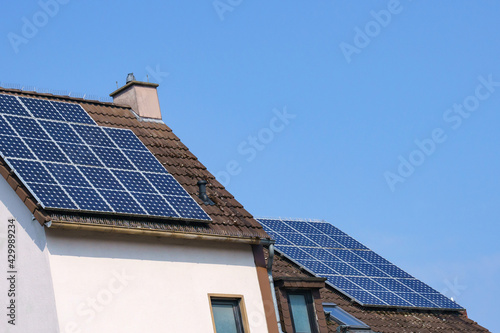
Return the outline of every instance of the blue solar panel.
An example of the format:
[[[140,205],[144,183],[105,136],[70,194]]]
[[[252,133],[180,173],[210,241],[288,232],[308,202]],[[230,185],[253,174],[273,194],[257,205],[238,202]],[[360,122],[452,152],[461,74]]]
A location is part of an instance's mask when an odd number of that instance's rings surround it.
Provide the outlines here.
[[[346,247],[344,246],[333,239],[323,234],[324,235],[318,234],[308,234],[307,237],[316,243],[322,245],[322,247],[327,248],[333,248],[342,249]]]
[[[106,134],[103,128],[97,126],[77,125],[71,125],[76,132],[83,140],[87,144],[93,146],[102,147],[115,148],[115,145]]]
[[[368,276],[375,277],[385,277],[389,276],[388,274],[379,269],[373,265],[369,263],[357,262],[351,262],[350,265],[355,268],[359,271]]]
[[[44,167],[42,163],[37,161],[29,160],[24,160],[14,159],[8,158],[7,161],[11,168],[15,169],[18,174],[24,182],[36,183],[47,184],[56,184],[55,180]]]
[[[301,234],[295,233],[289,233],[283,232],[279,234],[293,244],[300,246],[308,246],[313,247],[318,245],[309,239],[305,236]]]
[[[23,97],[19,97],[19,98],[32,115],[36,118],[41,119],[48,119],[53,120],[64,121],[63,117],[59,113],[53,106],[49,101],[45,100],[36,99]]]
[[[88,166],[103,166],[95,154],[91,151],[89,147],[84,145],[70,144],[63,144],[59,146],[62,147],[61,148],[72,163],[79,165]]]
[[[17,135],[14,131],[2,116],[0,116],[0,135],[4,135],[17,136]]]
[[[139,140],[131,130],[99,127],[80,105],[0,94],[0,153],[28,189],[45,208],[79,210],[91,212],[107,212],[179,218],[194,220],[210,220],[210,218],[196,202]]]
[[[149,181],[154,184],[160,193],[166,195],[171,195],[188,197],[189,195],[181,185],[175,180],[173,176],[167,174],[163,174],[143,173]]]
[[[15,96],[10,95],[0,94],[0,113],[7,114],[25,116],[31,116],[21,104]]]
[[[394,292],[411,292],[413,291],[403,284],[396,279],[392,278],[377,278],[376,281],[383,286],[390,290]]]
[[[395,306],[406,307],[410,307],[413,305],[402,298],[396,295],[395,293],[387,291],[370,291],[370,293],[377,297],[379,299],[390,305]]]
[[[82,187],[92,187],[89,183],[82,175],[76,167],[72,165],[55,163],[44,163],[46,167],[58,182],[61,185],[73,186]]]
[[[99,190],[99,191],[106,201],[113,207],[114,211],[121,213],[135,214],[139,214],[143,215],[147,214],[139,205],[135,200],[129,193],[121,191],[107,190]]]
[[[113,173],[116,177],[127,190],[131,192],[152,193],[156,193],[155,189],[151,185],[147,180],[141,173],[132,171],[116,170],[112,170]]]
[[[106,212],[111,212],[112,210],[99,194],[98,195],[97,191],[91,188],[84,188],[65,186],[65,189],[77,204],[80,209],[91,211]]]
[[[76,133],[70,125],[65,123],[52,121],[47,121],[43,120],[39,122],[52,138],[54,141],[58,142],[78,144],[83,144],[83,142]]]
[[[326,264],[339,274],[345,276],[362,276],[363,274],[359,271],[347,263],[343,262],[325,262],[325,264]]]
[[[119,148],[145,151],[150,152],[144,145],[137,137],[134,133],[129,130],[122,129],[116,128],[111,128],[105,127],[104,130],[111,138],[116,144]]]
[[[41,202],[44,208],[55,208],[74,209],[78,208],[64,191],[59,185],[48,185],[42,184],[28,183],[30,189],[38,200]]]
[[[129,159],[134,164],[137,169],[141,171],[163,173],[167,173],[166,169],[159,162],[149,151],[147,152],[123,149],[122,150]]]
[[[150,215],[179,217],[179,215],[175,212],[161,195],[150,194],[140,193],[131,193],[136,199],[144,208]]]
[[[16,137],[8,136],[4,136],[0,135],[0,150],[4,158],[5,157],[12,157],[30,159],[35,159],[34,155],[30,151],[28,147],[20,138]]]
[[[204,220],[209,219],[208,215],[204,212],[198,204],[190,197],[185,197],[169,196],[165,195],[164,197],[170,204],[179,214],[182,218],[197,219]]]
[[[31,118],[22,117],[14,116],[4,116],[8,122],[14,129],[20,137],[25,138],[30,138],[48,140],[50,139],[40,126],[38,124],[35,119]]]
[[[382,301],[382,300],[371,293],[370,292],[358,289],[353,289],[351,290],[346,290],[346,293],[355,299],[360,301],[360,302],[364,304],[368,304],[378,306],[376,305],[381,306],[388,305],[386,302]]]
[[[81,106],[77,104],[61,102],[56,102],[52,101],[53,106],[55,107],[65,120],[69,122],[85,124],[96,125],[96,124],[93,120]]]
[[[278,251],[316,275],[327,278],[327,283],[355,300],[362,305],[402,308],[422,308],[452,310],[462,308],[457,304],[391,263],[327,222],[272,219],[258,219],[264,228],[276,241],[276,247]]]
[[[70,163],[70,161],[65,157],[63,153],[54,142],[50,141],[31,139],[25,139],[25,141],[28,146],[38,159],[42,161],[56,162],[65,163]]]
[[[135,170],[134,166],[133,166],[122,152],[121,150],[112,148],[91,147],[92,150],[98,157],[106,167],[110,168],[128,170]]]
[[[124,187],[123,187],[109,170],[102,168],[88,167],[82,166],[78,166],[78,168],[95,188],[101,189],[116,190],[125,191]]]

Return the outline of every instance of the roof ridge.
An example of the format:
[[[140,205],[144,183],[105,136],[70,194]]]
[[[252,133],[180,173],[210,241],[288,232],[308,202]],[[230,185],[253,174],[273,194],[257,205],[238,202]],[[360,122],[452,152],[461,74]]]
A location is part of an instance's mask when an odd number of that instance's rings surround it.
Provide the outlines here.
[[[14,93],[31,96],[50,97],[57,99],[65,100],[67,101],[82,102],[99,105],[106,106],[110,106],[129,110],[130,106],[123,104],[119,104],[112,102],[105,102],[97,100],[87,99],[79,97],[74,97],[66,95],[57,95],[57,94],[32,91],[25,90],[13,88],[8,88],[0,86],[0,92],[7,92]]]

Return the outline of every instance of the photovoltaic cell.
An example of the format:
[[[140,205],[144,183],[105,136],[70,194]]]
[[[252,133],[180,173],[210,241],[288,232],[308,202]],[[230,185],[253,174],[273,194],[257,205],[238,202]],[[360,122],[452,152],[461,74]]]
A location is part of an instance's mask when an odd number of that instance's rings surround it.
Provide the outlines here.
[[[102,128],[97,126],[77,125],[71,125],[76,132],[83,140],[87,144],[92,146],[113,148],[115,147],[114,143],[111,141]]]
[[[142,171],[162,173],[168,173],[165,169],[153,155],[149,152],[130,150],[124,149],[122,150],[125,154],[138,170]]]
[[[177,214],[170,206],[162,196],[153,194],[139,193],[131,193],[134,197],[150,214],[160,216],[176,216]]]
[[[61,102],[55,102],[51,102],[57,111],[61,114],[65,121],[76,123],[95,125],[97,124],[93,120],[81,106],[77,104]]]
[[[33,152],[39,160],[52,162],[69,163],[69,160],[65,157],[63,153],[54,142],[50,141],[31,139],[25,139],[25,141],[28,146]]]
[[[75,144],[62,144],[60,147],[68,157],[73,164],[87,166],[104,166],[99,160],[96,155],[92,152],[88,146]]]
[[[30,151],[26,144],[18,137],[4,136],[0,135],[0,150],[4,157],[12,157],[30,159],[35,159],[34,155]]]
[[[38,139],[49,140],[48,136],[38,124],[35,119],[31,118],[22,117],[14,116],[4,116],[8,122],[14,129],[20,137],[25,138],[31,138]]]
[[[10,95],[0,94],[0,113],[7,114],[25,116],[31,116],[16,98],[15,96]]]
[[[17,135],[6,121],[1,115],[0,118],[0,135],[6,135],[15,136]]]
[[[72,201],[59,185],[50,185],[42,184],[28,183],[30,188],[33,192],[33,193],[40,201],[45,208],[55,208],[74,209],[78,208]]]
[[[93,212],[133,214],[161,217],[197,220],[210,220],[210,218],[196,202],[139,140],[131,130],[99,127],[79,104],[59,102],[0,94],[0,153],[27,188],[46,209],[66,209]]]
[[[421,308],[451,310],[463,308],[459,305],[391,263],[348,235],[326,222],[276,219],[258,219],[264,228],[276,241],[276,249],[287,257],[316,275],[327,278],[327,283],[363,305],[402,308]]]
[[[151,183],[156,184],[156,187],[161,194],[188,197],[189,195],[179,183],[172,176],[168,174],[164,174],[144,173],[146,177]]]
[[[76,167],[72,165],[55,163],[44,163],[46,167],[58,182],[61,185],[73,186],[82,187],[92,187],[89,183],[82,175]]]
[[[125,191],[124,187],[123,187],[109,170],[102,168],[87,167],[83,166],[78,166],[78,168],[95,188],[102,189],[114,190]]]
[[[209,219],[208,215],[198,206],[196,202],[189,197],[163,196],[171,205],[179,213],[181,217],[185,218],[196,219]]]
[[[56,109],[55,109],[49,101],[45,100],[36,99],[23,97],[19,97],[19,98],[29,111],[35,118],[44,119],[56,120],[61,121],[65,121]]]
[[[133,166],[125,156],[119,149],[99,147],[91,147],[92,150],[105,166],[109,168],[128,170],[135,170],[134,166]]]
[[[64,186],[65,190],[66,190],[81,209],[90,211],[105,212],[111,212],[112,210],[95,190],[91,188],[84,188]]]
[[[11,168],[15,169],[23,181],[32,183],[49,184],[56,184],[55,180],[44,167],[42,163],[32,160],[23,160],[8,158],[7,161]]]
[[[131,195],[126,192],[121,191],[105,190],[98,190],[104,198],[113,208],[117,212],[121,213],[134,214],[138,214],[145,215],[146,213],[139,205],[134,199]]]
[[[83,144],[83,142],[78,136],[71,126],[68,124],[60,122],[50,121],[41,120],[40,123],[45,129],[54,141],[58,142],[78,144]]]
[[[127,190],[131,192],[152,193],[156,193],[155,189],[153,188],[147,180],[141,173],[132,171],[116,170],[111,171],[121,183]]]
[[[144,145],[137,137],[134,133],[129,130],[115,128],[103,127],[104,131],[109,135],[119,148],[136,150],[145,151],[150,152]]]

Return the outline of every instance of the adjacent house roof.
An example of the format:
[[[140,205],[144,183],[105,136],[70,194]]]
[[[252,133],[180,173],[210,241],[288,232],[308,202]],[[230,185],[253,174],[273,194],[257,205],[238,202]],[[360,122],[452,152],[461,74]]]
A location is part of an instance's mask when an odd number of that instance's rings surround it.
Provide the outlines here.
[[[208,223],[185,222],[173,220],[151,220],[139,217],[120,217],[104,214],[70,213],[63,211],[47,211],[43,210],[19,179],[13,174],[5,162],[0,157],[0,173],[8,182],[41,224],[51,220],[56,225],[71,228],[94,227],[105,227],[125,231],[162,232],[174,236],[178,234],[197,236],[203,235],[237,239],[249,242],[257,242],[261,239],[269,238],[258,222],[242,206],[215,178],[197,158],[189,150],[172,131],[167,125],[160,121],[146,119],[139,117],[127,106],[55,95],[0,88],[0,93],[34,98],[77,103],[82,106],[95,121],[100,126],[123,128],[132,130],[161,163],[186,190],[210,217],[212,221]],[[196,183],[200,180],[207,180],[207,194],[216,205],[206,205],[198,197],[198,187]]]
[[[373,332],[388,333],[402,333],[406,332],[423,333],[436,333],[465,332],[469,333],[476,332],[490,332],[466,316],[468,314],[464,311],[439,311],[410,309],[406,310],[373,308],[363,307],[344,295],[327,285],[320,290],[321,299],[323,303],[335,303],[342,309],[369,326]],[[313,275],[305,271],[288,259],[285,255],[277,254],[274,258],[272,273],[274,279],[281,279],[285,277],[291,277],[307,279],[313,276]],[[338,324],[332,321],[327,321],[328,332],[336,332]],[[279,304],[286,304],[286,300],[277,299]],[[283,319],[283,309],[281,306],[280,310]],[[280,298],[280,293],[277,293],[277,297]],[[284,310],[285,314],[289,310]],[[283,323],[281,327],[286,327]]]

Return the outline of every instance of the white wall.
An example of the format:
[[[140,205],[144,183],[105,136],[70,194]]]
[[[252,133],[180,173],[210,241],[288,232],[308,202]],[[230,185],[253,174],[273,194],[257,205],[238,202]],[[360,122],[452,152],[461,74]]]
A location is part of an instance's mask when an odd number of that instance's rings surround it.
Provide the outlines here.
[[[63,230],[47,229],[47,238],[56,302],[61,333],[108,332],[132,333],[143,332],[153,333],[160,332],[214,332],[210,312],[208,294],[243,294],[250,324],[250,333],[267,332],[262,301],[252,251],[249,245],[195,241],[188,241],[128,235],[70,232]]]
[[[29,332],[50,333],[59,332],[51,277],[44,228],[36,221],[32,220],[32,215],[21,200],[4,179],[0,176],[0,332],[15,333],[25,333]],[[7,260],[7,225],[10,218],[15,218],[16,241],[15,246],[16,258],[15,269],[16,273],[15,294],[16,317],[15,326],[8,323],[10,319],[7,315],[7,307],[11,297],[7,296],[11,284],[6,280],[11,274],[6,273],[10,270]]]

